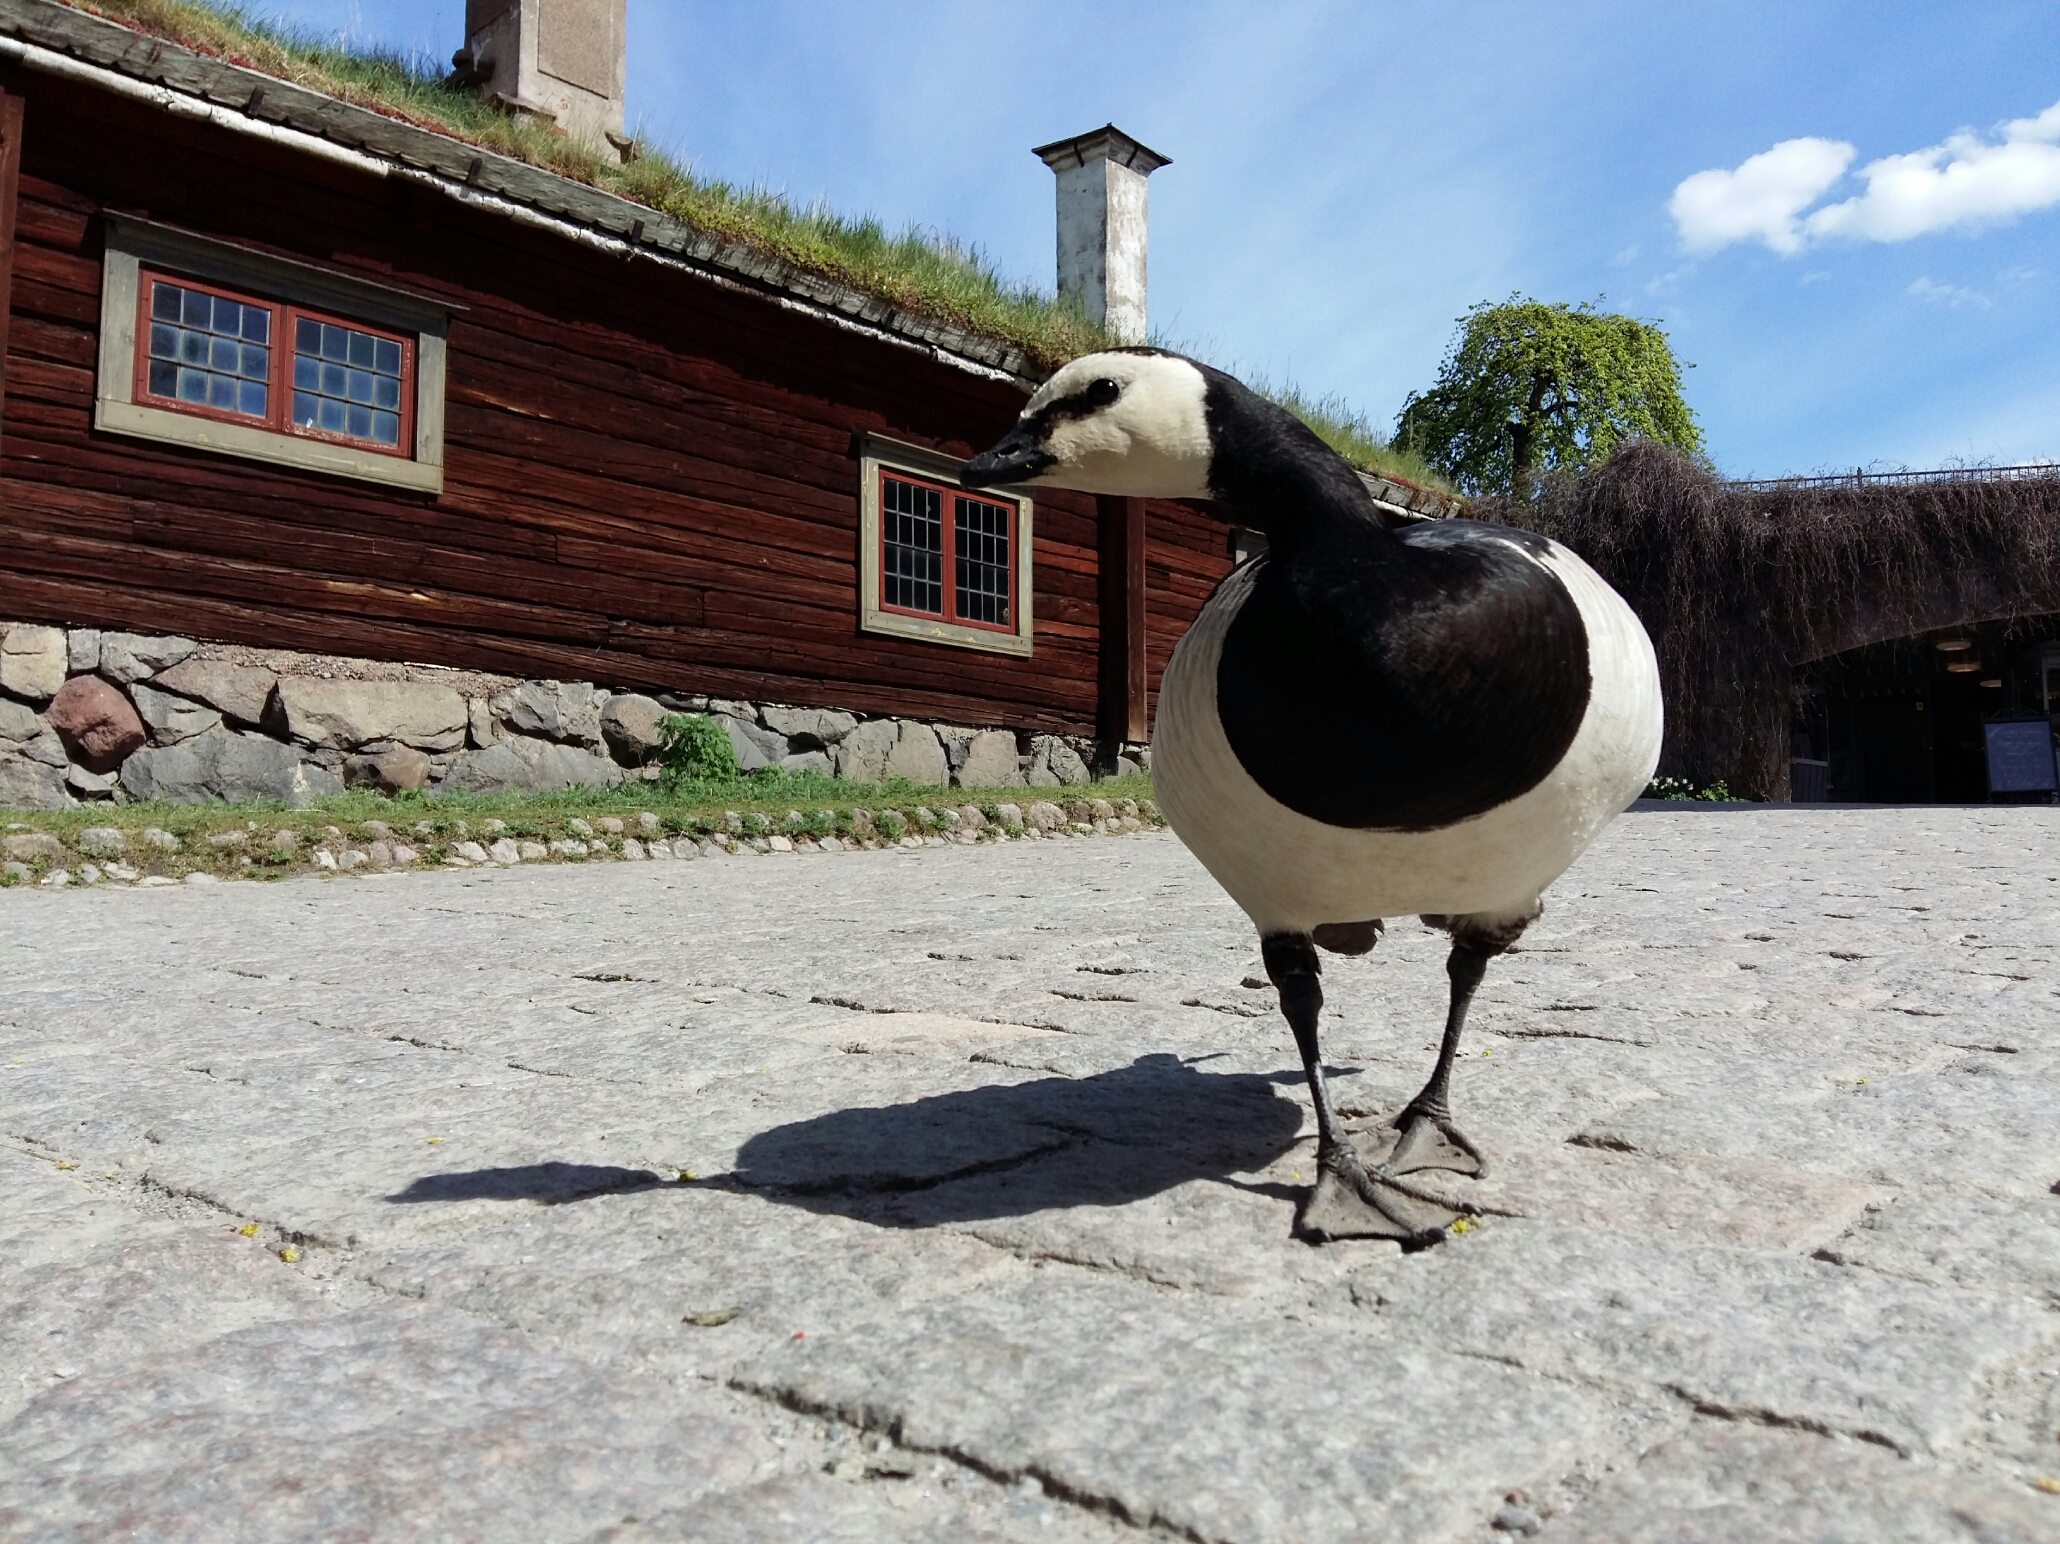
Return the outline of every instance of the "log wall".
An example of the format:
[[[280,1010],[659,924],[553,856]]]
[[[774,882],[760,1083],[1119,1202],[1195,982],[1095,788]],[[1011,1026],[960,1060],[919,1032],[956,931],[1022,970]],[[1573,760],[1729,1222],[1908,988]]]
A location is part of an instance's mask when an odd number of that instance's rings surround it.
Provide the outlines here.
[[[228,641],[951,720],[1093,733],[1098,695],[1098,535],[1092,498],[1053,490],[1035,498],[1035,654],[1022,660],[858,631],[856,431],[871,430],[965,456],[991,442],[1021,409],[1021,390],[734,289],[608,254],[428,191],[161,114],[81,85],[19,71],[0,80],[26,103],[0,461],[0,616],[197,634]],[[435,498],[93,431],[100,280],[101,213],[117,209],[416,291],[458,307],[449,331],[444,494]],[[1226,561],[1223,525],[1199,511],[1154,502],[1147,511],[1149,685]]]

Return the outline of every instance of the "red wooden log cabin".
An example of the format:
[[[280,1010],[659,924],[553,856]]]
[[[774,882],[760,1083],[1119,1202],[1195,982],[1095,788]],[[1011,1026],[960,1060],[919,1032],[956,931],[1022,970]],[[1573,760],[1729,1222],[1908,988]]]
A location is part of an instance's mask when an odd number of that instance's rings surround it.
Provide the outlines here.
[[[952,469],[1012,421],[1040,375],[1018,350],[891,307],[583,184],[44,0],[0,0],[1,251],[7,328],[0,447],[0,616],[66,625],[174,632],[229,642],[1076,735],[1133,744],[1147,738],[1151,696],[1174,643],[1231,560],[1229,527],[1199,507],[1039,491],[1032,500],[954,497]]]

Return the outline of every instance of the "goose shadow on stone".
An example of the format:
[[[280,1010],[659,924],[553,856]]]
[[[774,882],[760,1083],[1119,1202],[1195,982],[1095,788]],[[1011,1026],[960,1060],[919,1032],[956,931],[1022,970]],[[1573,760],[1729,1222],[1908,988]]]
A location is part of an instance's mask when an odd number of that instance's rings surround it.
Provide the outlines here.
[[[655,1188],[676,1188],[681,1182],[665,1180],[649,1170],[554,1161],[533,1164],[431,1174],[416,1178],[405,1189],[384,1198],[395,1203],[459,1202],[476,1200],[525,1201],[554,1205]]]
[[[773,1128],[745,1141],[733,1173],[706,1181],[751,1191],[775,1202],[894,1227],[926,1227],[1085,1206],[1120,1207],[1195,1180],[1217,1181],[1271,1195],[1278,1187],[1235,1179],[1265,1168],[1295,1147],[1306,1115],[1303,1103],[1281,1089],[1299,1090],[1302,1074],[1209,1073],[1170,1054],[1149,1054],[1125,1067],[1083,1078],[1054,1077],[968,1089],[887,1106],[844,1109]]]

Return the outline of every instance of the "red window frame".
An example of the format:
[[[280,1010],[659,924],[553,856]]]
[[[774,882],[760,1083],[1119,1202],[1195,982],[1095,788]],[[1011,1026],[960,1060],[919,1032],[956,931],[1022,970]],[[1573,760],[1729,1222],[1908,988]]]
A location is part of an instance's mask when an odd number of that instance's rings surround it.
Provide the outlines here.
[[[348,317],[248,294],[227,286],[145,266],[139,271],[133,397],[135,404],[408,460],[415,458],[414,421],[416,386],[415,338]],[[150,341],[155,285],[160,281],[265,310],[271,315],[269,372],[266,380],[268,413],[262,417],[158,395],[149,389]],[[401,352],[398,444],[394,445],[294,423],[291,412],[294,346],[298,322],[303,319],[342,327],[398,344]]]
[[[879,467],[874,506],[879,510],[877,547],[873,555],[881,611],[1011,636],[1018,632],[1021,564],[1019,546],[1021,504],[1014,499],[971,490],[888,466]],[[935,612],[894,605],[885,598],[888,579],[886,554],[889,525],[885,483],[890,479],[937,492],[941,498],[941,610]],[[956,560],[957,498],[1008,510],[1008,561],[1006,567],[1009,586],[1007,620],[999,623],[959,616],[957,606]]]

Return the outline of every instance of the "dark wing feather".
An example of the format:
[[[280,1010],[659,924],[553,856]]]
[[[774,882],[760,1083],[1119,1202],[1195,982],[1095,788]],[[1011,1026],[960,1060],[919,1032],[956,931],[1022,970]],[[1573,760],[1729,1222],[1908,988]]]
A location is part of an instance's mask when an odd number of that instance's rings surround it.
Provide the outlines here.
[[[1514,547],[1543,548],[1531,534],[1458,520],[1415,526],[1400,534],[1405,551],[1360,561],[1347,541],[1303,547],[1288,565],[1263,559],[1250,595],[1227,630],[1218,671],[1217,709],[1229,743],[1250,776],[1278,802],[1324,824],[1357,829],[1419,831],[1451,825],[1508,802],[1536,786],[1563,759],[1586,713],[1591,685],[1587,638],[1579,608],[1557,578]]]

